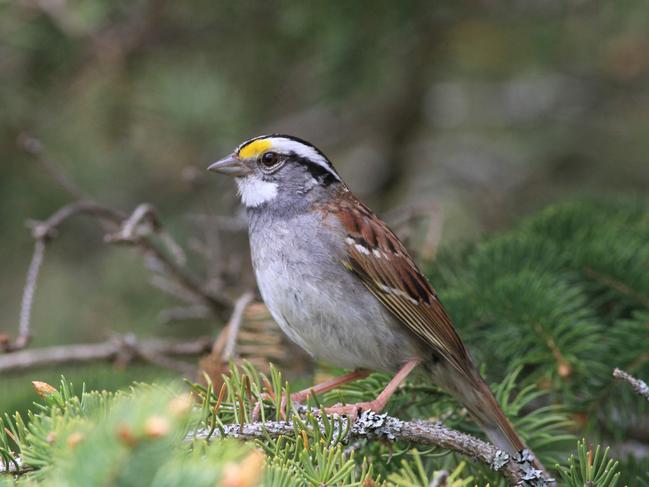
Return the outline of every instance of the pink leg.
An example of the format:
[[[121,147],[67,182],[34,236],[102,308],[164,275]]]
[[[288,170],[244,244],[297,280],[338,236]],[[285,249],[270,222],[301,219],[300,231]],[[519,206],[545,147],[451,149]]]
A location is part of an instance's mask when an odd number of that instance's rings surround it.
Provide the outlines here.
[[[363,370],[356,370],[349,373],[331,379],[290,395],[291,402],[301,402],[309,398],[313,393],[318,394],[324,393],[346,383],[366,377],[370,372]],[[252,412],[252,419],[255,420],[259,417],[260,410],[262,405],[261,402],[257,402]],[[280,410],[280,415],[285,417],[286,397],[283,397],[281,403]],[[264,393],[265,398],[269,396]]]
[[[309,398],[312,393],[319,394],[327,392],[334,389],[339,386],[355,380],[361,379],[368,376],[370,372],[363,370],[356,370],[338,377],[336,377],[298,392],[291,394],[291,399],[296,402],[301,402]]]
[[[421,359],[415,358],[407,361],[388,384],[375,400],[369,402],[365,402],[348,405],[337,405],[325,409],[326,413],[344,414],[349,415],[353,418],[357,417],[358,412],[364,410],[370,410],[378,412],[385,408],[389,400],[400,385],[415,367],[421,363]]]

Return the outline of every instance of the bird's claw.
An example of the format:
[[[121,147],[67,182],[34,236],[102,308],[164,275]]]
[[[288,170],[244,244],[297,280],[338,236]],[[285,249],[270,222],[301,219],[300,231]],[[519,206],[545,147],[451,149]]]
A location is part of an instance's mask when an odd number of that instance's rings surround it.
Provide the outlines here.
[[[263,393],[260,399],[256,403],[252,411],[251,416],[253,421],[257,421],[259,418],[264,399],[274,399],[274,397],[267,393]],[[310,392],[301,392],[290,394],[291,403],[298,404],[309,398]],[[280,402],[279,415],[282,420],[286,420],[287,416],[287,410],[288,402],[286,394],[283,394]]]
[[[330,414],[347,415],[353,423],[357,418],[360,413],[368,410],[379,411],[381,408],[373,401],[368,402],[363,402],[352,404],[338,404],[324,409],[325,413]]]

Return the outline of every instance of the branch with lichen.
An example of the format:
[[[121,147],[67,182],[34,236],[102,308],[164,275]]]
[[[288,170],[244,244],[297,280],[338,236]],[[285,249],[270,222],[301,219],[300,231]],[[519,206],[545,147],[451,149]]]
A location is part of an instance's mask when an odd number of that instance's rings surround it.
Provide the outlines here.
[[[533,458],[528,451],[523,451],[514,458],[490,444],[464,433],[448,428],[440,423],[430,423],[422,421],[404,421],[386,414],[378,414],[371,411],[361,413],[352,424],[348,418],[335,416],[325,419],[338,427],[340,443],[351,443],[358,440],[372,441],[407,442],[416,445],[437,446],[463,455],[487,465],[493,470],[501,473],[507,480],[510,485],[523,485],[539,487],[548,485],[553,481],[543,478],[542,473],[533,466]],[[218,438],[235,438],[243,440],[264,440],[296,436],[304,428],[312,428],[314,424],[324,433],[325,427],[323,418],[319,416],[312,416],[313,410],[298,408],[301,412],[312,417],[316,421],[270,421],[251,423],[223,425],[218,429],[213,431],[205,429],[199,430],[187,437],[188,441],[212,441]],[[16,464],[0,462],[0,473],[19,473],[22,463],[18,457]]]
[[[649,402],[649,385],[642,380],[636,378],[624,371],[616,367],[613,372],[613,377],[619,380],[623,380],[630,384],[635,392],[643,397]]]
[[[493,470],[501,473],[511,485],[545,486],[550,484],[550,479],[544,479],[541,471],[533,467],[533,457],[526,449],[514,458],[492,445],[467,434],[448,428],[439,422],[433,423],[422,421],[404,421],[386,414],[378,414],[371,411],[363,411],[353,423],[346,417],[333,416],[328,419],[338,420],[336,426],[342,435],[341,439],[342,443],[352,443],[357,440],[407,442],[416,445],[435,446],[458,453],[487,465]],[[208,439],[226,437],[236,438],[245,440],[277,438],[284,436],[294,436],[304,427],[313,427],[314,422],[304,421],[297,424],[293,421],[267,421],[250,423],[224,425],[212,432],[206,429],[197,431],[189,438],[194,439]],[[324,432],[325,428],[322,417],[315,416],[318,427]],[[311,414],[315,411],[300,406],[298,412]]]

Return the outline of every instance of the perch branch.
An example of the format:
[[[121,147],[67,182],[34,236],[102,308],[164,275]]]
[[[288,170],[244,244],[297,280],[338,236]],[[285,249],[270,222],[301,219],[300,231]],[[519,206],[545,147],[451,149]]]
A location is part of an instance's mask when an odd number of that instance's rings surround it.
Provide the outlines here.
[[[13,353],[0,355],[0,374],[42,367],[79,363],[110,361],[128,362],[135,361],[151,362],[178,371],[183,366],[181,372],[186,373],[196,370],[169,357],[176,356],[198,356],[210,351],[213,342],[208,336],[190,341],[183,342],[154,339],[139,341],[132,335],[121,336],[99,343],[55,346],[36,349],[18,351]]]
[[[649,402],[649,385],[645,382],[641,380],[636,378],[624,371],[616,367],[613,372],[613,376],[617,379],[625,381],[629,383],[632,387],[635,392],[642,396]]]
[[[545,486],[554,481],[543,478],[542,472],[533,466],[533,458],[526,449],[516,459],[492,445],[467,434],[448,428],[440,423],[432,423],[421,421],[405,421],[383,414],[378,414],[371,411],[366,411],[361,413],[355,422],[348,427],[346,417],[339,417],[338,427],[343,431],[349,431],[343,441],[348,443],[358,440],[375,440],[402,441],[420,445],[432,445],[456,452],[490,466],[493,470],[501,472],[511,485]],[[255,423],[222,425],[222,431],[215,430],[212,436],[237,438],[245,440],[277,438],[281,436],[295,436],[299,430],[291,421],[268,421]],[[208,430],[199,430],[190,438],[210,440]],[[324,432],[324,424],[319,420],[320,429]],[[306,408],[301,407],[297,411],[306,412]]]
[[[554,479],[544,478],[543,473],[533,466],[534,459],[526,449],[513,457],[492,445],[469,435],[449,428],[438,422],[432,423],[421,421],[404,421],[386,414],[378,414],[371,411],[364,411],[350,426],[348,417],[335,416],[333,423],[339,432],[344,433],[343,443],[352,443],[359,440],[372,441],[400,441],[420,445],[435,446],[458,453],[487,465],[493,470],[501,473],[511,486],[545,487],[554,483]],[[300,430],[292,421],[268,421],[251,423],[222,425],[218,430],[201,429],[187,436],[187,441],[202,440],[210,441],[214,438],[225,437],[247,440],[264,440],[295,436]],[[0,473],[15,471],[10,464],[5,465],[0,460]],[[318,428],[325,433],[325,426],[321,418],[316,416]],[[313,429],[313,423],[309,421],[300,424]],[[303,415],[308,409],[300,406],[297,411]],[[311,410],[312,414],[319,411]]]

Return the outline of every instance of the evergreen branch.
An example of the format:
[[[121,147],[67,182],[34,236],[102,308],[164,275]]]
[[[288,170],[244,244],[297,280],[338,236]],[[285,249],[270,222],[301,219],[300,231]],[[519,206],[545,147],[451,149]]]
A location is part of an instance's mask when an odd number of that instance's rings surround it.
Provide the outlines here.
[[[108,340],[100,343],[56,346],[36,349],[18,351],[10,354],[0,354],[0,373],[26,370],[40,367],[79,363],[106,361],[118,361],[122,363],[139,360],[153,363],[185,373],[190,372],[189,365],[173,360],[169,356],[198,356],[210,351],[212,344],[211,339],[207,337],[185,342],[167,341],[156,339],[151,339],[139,342],[132,334]]]
[[[19,475],[32,470],[31,468],[24,466],[22,459],[18,457],[9,462],[6,462],[0,459],[0,475],[6,474],[10,474]]]
[[[493,470],[501,472],[511,485],[546,486],[554,482],[553,479],[544,479],[541,471],[534,468],[532,457],[526,449],[514,458],[492,445],[467,434],[448,428],[439,422],[433,423],[422,421],[404,421],[386,414],[378,414],[371,411],[363,411],[350,426],[346,417],[340,417],[339,430],[346,433],[344,442],[352,442],[358,440],[386,440],[390,442],[401,441],[419,445],[435,446],[461,454],[487,465]],[[275,421],[220,425],[216,430],[202,429],[191,435],[189,439],[204,439],[228,437],[246,440],[256,440],[273,439],[298,435],[301,427],[313,422]],[[327,427],[319,416],[316,422],[324,435]],[[299,407],[298,413],[317,413],[317,410]]]
[[[641,380],[636,378],[625,372],[620,369],[616,368],[613,372],[613,376],[617,379],[626,381],[631,385],[635,392],[644,397],[649,402],[649,385],[645,382]]]
[[[636,300],[649,310],[649,297],[646,296],[634,289],[617,279],[611,276],[599,272],[590,267],[583,268],[585,275],[615,290]]]

